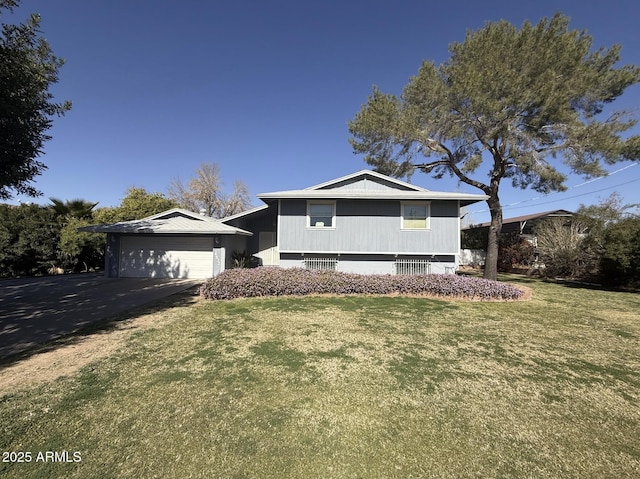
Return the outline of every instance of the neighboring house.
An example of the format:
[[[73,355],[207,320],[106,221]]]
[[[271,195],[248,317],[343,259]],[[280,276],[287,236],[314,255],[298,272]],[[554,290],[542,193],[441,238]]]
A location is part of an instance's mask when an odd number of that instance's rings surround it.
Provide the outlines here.
[[[266,204],[239,214],[218,220],[180,209],[171,210],[141,220],[80,228],[81,230],[107,233],[107,250],[105,261],[105,275],[113,277],[179,277],[200,278],[211,277],[232,266],[231,255],[233,251],[244,251],[259,258],[261,264],[367,273],[453,273],[459,264],[460,246],[460,207],[487,199],[485,195],[458,193],[435,192],[368,170],[362,170],[355,173],[304,189],[267,193],[256,195]]]
[[[535,246],[536,244],[535,227],[543,221],[555,218],[564,218],[568,221],[575,216],[573,212],[562,209],[550,211],[505,219],[504,218],[501,234],[506,234],[515,233],[528,240]],[[473,225],[463,228],[464,232],[487,233],[491,222],[486,222],[478,225]]]
[[[555,218],[565,218],[568,222],[575,214],[567,210],[561,209],[504,219],[501,235],[506,235],[515,234],[528,241],[532,246],[537,247],[537,238],[535,234],[535,227],[543,221]],[[486,222],[480,224],[467,226],[462,229],[462,239],[461,264],[466,265],[483,265],[485,261],[487,238],[490,222]],[[533,252],[537,258],[538,251]]]

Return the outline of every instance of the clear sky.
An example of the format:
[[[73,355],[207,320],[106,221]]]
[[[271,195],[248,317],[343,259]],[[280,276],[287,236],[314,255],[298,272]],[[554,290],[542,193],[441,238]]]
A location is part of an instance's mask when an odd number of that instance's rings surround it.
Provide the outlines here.
[[[31,12],[41,13],[43,35],[66,63],[53,90],[57,100],[72,100],[74,109],[55,121],[42,160],[49,168],[34,183],[45,195],[36,199],[18,196],[12,200],[47,203],[50,196],[65,199],[82,198],[107,206],[117,206],[129,186],[144,187],[147,191],[165,193],[172,178],[189,179],[202,162],[218,162],[228,187],[238,178],[246,182],[252,194],[305,187],[369,167],[350,148],[347,123],[366,101],[374,83],[385,92],[399,94],[424,59],[441,63],[449,59],[448,44],[464,40],[465,31],[479,29],[488,21],[505,19],[519,26],[527,19],[534,23],[559,11],[571,17],[571,28],[588,30],[596,47],[622,43],[622,63],[640,64],[640,4],[634,0],[538,0],[532,3],[509,0],[468,1],[288,0],[23,0],[14,15],[3,16],[2,22],[15,22]],[[596,203],[617,189],[627,203],[640,203],[640,165],[627,163],[610,166],[611,176],[545,198],[531,190],[512,190],[505,180],[501,196],[507,217]],[[410,181],[431,190],[481,192],[451,179],[436,180],[417,172]],[[640,85],[633,86],[613,106],[633,111],[640,118]],[[471,207],[475,223],[488,220],[485,203]],[[572,187],[586,182],[582,177],[572,176],[567,184]]]

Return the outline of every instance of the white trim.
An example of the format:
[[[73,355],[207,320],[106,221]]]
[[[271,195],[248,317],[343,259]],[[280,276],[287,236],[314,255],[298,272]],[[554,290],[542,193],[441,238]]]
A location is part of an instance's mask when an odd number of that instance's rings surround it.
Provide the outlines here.
[[[460,201],[458,201],[457,204],[457,231],[459,231],[460,232],[457,236],[457,244],[458,252],[459,250],[458,256],[460,256],[461,249],[461,221],[460,215],[461,211],[460,206]]]
[[[277,204],[276,219],[276,245],[279,249],[279,243],[281,236],[281,223],[280,218],[281,204],[281,200],[278,200]],[[278,256],[280,253],[278,248],[278,250]]]
[[[334,251],[322,250],[318,251],[312,250],[306,250],[302,251],[298,250],[279,250],[280,254],[298,254],[302,255],[309,254],[319,254],[352,255],[391,255],[404,256],[408,255],[417,256],[422,256],[427,255],[432,256],[454,256],[459,255],[459,252],[428,252],[420,251],[422,252],[386,251],[348,251],[344,250],[340,251]]]
[[[425,201],[450,200],[455,201],[460,200],[468,204],[486,200],[488,197],[485,195],[426,191],[422,192],[418,191],[370,190],[352,190],[338,189],[316,190],[306,190],[291,190],[258,194],[257,197],[263,201],[279,199],[327,199],[382,200]]]
[[[131,220],[133,221],[137,221],[159,219],[171,214],[178,213],[186,217],[196,220],[214,222],[220,222],[217,219],[181,208],[174,208],[152,215],[143,218],[139,220]]]
[[[401,207],[400,216],[400,231],[430,231],[430,220],[431,206],[430,202],[426,201],[413,201],[409,202],[405,201],[400,202]],[[426,224],[424,228],[409,228],[404,226],[405,217],[404,212],[405,206],[425,206],[425,210],[426,215],[425,222]]]
[[[307,200],[306,219],[306,228],[312,230],[336,230],[336,200]],[[332,217],[331,226],[312,226],[310,222],[311,221],[310,208],[312,204],[328,204],[332,206]]]

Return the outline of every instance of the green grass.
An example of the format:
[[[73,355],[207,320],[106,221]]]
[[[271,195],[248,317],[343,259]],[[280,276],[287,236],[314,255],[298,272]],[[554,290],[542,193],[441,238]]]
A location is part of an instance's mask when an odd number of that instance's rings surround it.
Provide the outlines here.
[[[2,451],[81,451],[82,463],[0,464],[0,476],[10,478],[200,477],[205,478],[443,478],[486,477],[565,478],[640,477],[640,295],[586,289],[509,277],[534,289],[532,301],[483,303],[395,297],[325,297],[246,299],[223,302],[201,302],[169,312],[177,317],[161,327],[136,334],[117,353],[82,370],[78,375],[19,393],[0,395],[0,445]]]

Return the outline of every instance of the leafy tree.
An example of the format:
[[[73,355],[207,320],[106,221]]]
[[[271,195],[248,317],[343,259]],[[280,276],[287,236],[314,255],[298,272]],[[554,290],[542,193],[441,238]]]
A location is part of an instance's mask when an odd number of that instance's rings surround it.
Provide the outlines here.
[[[607,227],[604,236],[604,251],[601,264],[601,276],[605,282],[622,285],[640,286],[640,216],[629,216]]]
[[[498,267],[500,271],[511,272],[517,267],[522,266],[528,267],[532,265],[535,259],[534,254],[535,253],[533,245],[526,239],[516,232],[506,234],[502,234],[500,238]]]
[[[62,268],[66,270],[81,271],[87,271],[92,268],[98,268],[102,267],[104,260],[104,253],[105,241],[104,234],[98,233],[78,232],[77,228],[94,224],[91,220],[78,217],[70,217],[60,230],[60,238],[58,248],[58,257]]]
[[[248,189],[242,181],[238,180],[234,181],[234,191],[230,194],[224,193],[219,165],[215,163],[203,163],[196,171],[196,177],[191,179],[187,187],[179,178],[173,179],[169,187],[169,196],[178,202],[182,208],[197,212],[204,209],[205,214],[211,217],[220,218],[239,213],[251,208],[251,201]]]
[[[604,175],[602,164],[640,157],[640,136],[634,136],[623,141],[620,135],[636,123],[621,112],[602,119],[604,107],[622,94],[627,87],[640,81],[640,69],[632,64],[615,68],[620,58],[620,46],[592,51],[592,37],[584,31],[569,30],[567,17],[557,14],[550,19],[543,19],[536,26],[526,21],[519,30],[508,22],[487,23],[481,30],[468,32],[464,42],[450,45],[451,58],[439,67],[431,62],[423,62],[416,76],[412,77],[400,96],[382,93],[377,87],[349,125],[354,153],[366,154],[365,161],[381,172],[399,177],[409,176],[417,170],[433,174],[435,178],[451,175],[485,193],[492,218],[488,238],[485,277],[495,279],[497,271],[498,241],[502,226],[501,185],[506,178],[516,187],[546,192],[566,189],[565,176],[556,166],[560,158],[574,173],[590,176]]]
[[[591,264],[589,269],[596,273],[599,268],[606,245],[605,233],[609,227],[621,220],[625,212],[630,206],[622,204],[622,198],[619,193],[614,193],[598,204],[586,206],[582,204],[576,213],[576,217],[585,227],[586,235],[582,244],[585,254],[585,258],[589,258]]]
[[[148,192],[143,188],[137,187],[130,187],[127,191],[125,196],[122,200],[119,208],[122,216],[121,221],[126,221],[138,219],[158,213],[178,206],[177,202],[169,198],[165,197],[162,193]]]
[[[58,71],[65,61],[54,55],[47,41],[40,36],[40,16],[33,13],[26,22],[18,25],[2,24],[2,32],[0,36],[0,199],[9,199],[12,195],[11,191],[37,197],[40,193],[30,183],[34,177],[42,173],[46,166],[36,159],[43,154],[43,143],[52,138],[45,133],[52,125],[54,116],[61,116],[72,107],[69,101],[59,103],[53,102],[53,96],[49,91],[50,86],[58,81]],[[18,4],[18,0],[0,0],[0,14],[5,10],[13,10]]]
[[[42,274],[57,263],[57,246],[59,238],[59,226],[53,211],[49,208],[30,204],[23,204],[19,206],[0,205],[0,276],[16,276]]]
[[[640,219],[633,212],[634,204],[624,204],[620,193],[614,193],[596,205],[582,206],[577,210],[577,216],[583,224],[587,226],[587,234],[582,244],[586,255],[591,258],[593,272],[597,279],[606,283],[619,285],[632,284],[640,284]]]
[[[130,187],[126,192],[126,196],[121,200],[121,204],[117,207],[101,208],[95,211],[93,217],[95,223],[110,223],[140,219],[173,208],[178,207],[178,203],[171,199],[167,198],[161,193],[151,193],[140,187]]]
[[[91,224],[94,213],[93,209],[99,204],[81,199],[76,199],[64,201],[56,198],[50,198],[51,203],[50,207],[54,213],[60,225],[58,249],[58,265],[65,270],[81,271],[87,271],[91,268],[98,268],[102,266],[104,250],[104,235],[94,233],[78,232],[77,228]]]

